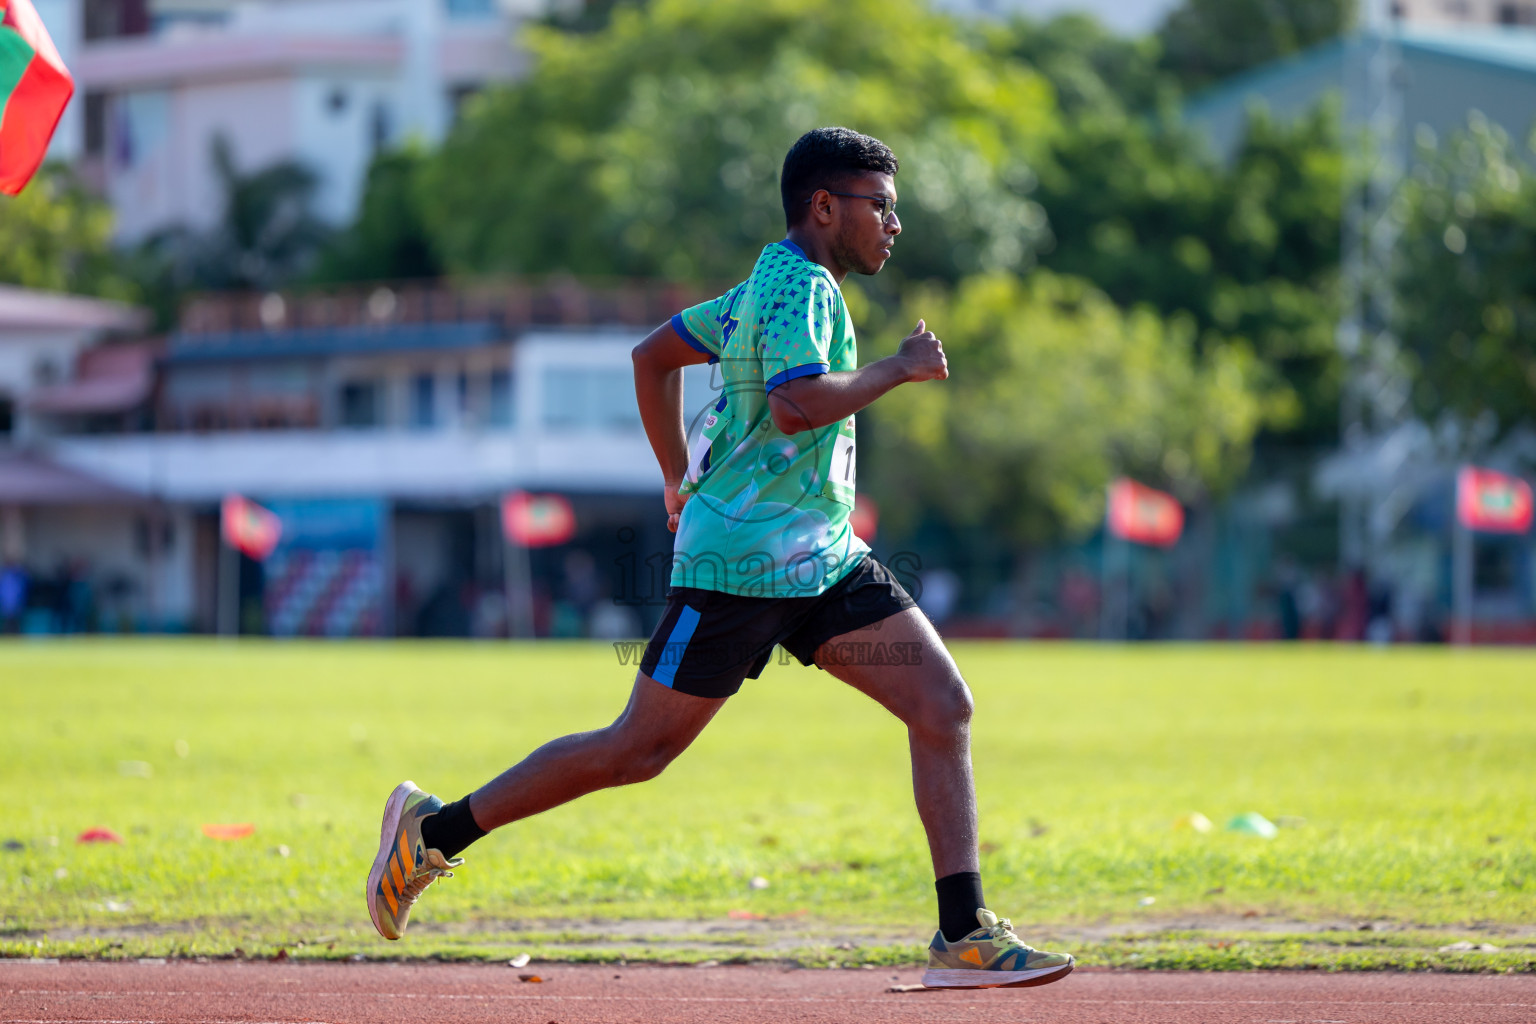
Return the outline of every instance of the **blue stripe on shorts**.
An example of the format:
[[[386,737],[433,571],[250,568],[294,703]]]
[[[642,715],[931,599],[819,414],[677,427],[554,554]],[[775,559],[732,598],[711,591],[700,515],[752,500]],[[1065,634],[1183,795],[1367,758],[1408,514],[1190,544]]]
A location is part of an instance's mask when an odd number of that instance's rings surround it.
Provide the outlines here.
[[[669,688],[673,686],[674,676],[700,620],[700,613],[689,606],[684,605],[675,624],[664,645],[659,657],[656,671],[652,678]]]

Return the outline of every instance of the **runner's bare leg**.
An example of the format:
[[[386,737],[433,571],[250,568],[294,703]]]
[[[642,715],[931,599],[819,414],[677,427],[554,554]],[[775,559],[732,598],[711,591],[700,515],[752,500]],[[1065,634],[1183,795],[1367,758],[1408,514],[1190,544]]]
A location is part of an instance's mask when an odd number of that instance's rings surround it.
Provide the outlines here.
[[[969,729],[972,707],[970,692],[936,630],[920,609],[910,608],[870,626],[835,637],[818,649],[815,659],[826,671],[876,700],[908,727],[915,802],[927,834],[936,877],[979,870],[977,814],[970,754]],[[859,644],[913,644],[920,653],[915,663],[898,665],[838,664],[837,646]]]
[[[646,781],[655,777],[691,744],[726,701],[679,693],[640,673],[637,677],[626,709],[611,725],[595,731],[573,734],[548,742],[471,795],[470,808],[479,828],[488,831],[552,808],[596,790]]]

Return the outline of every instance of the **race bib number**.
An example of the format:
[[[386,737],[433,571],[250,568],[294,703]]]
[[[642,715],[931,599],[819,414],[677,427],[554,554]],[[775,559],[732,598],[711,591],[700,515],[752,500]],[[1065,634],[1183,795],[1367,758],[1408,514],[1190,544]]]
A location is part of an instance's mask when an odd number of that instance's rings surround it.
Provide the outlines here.
[[[840,425],[830,444],[830,457],[825,456],[825,484],[822,490],[823,496],[849,506],[853,506],[857,471],[856,466],[856,449],[853,418],[849,417]]]
[[[833,453],[829,477],[834,481],[849,488],[855,487],[856,478],[855,439],[839,431],[834,442]]]

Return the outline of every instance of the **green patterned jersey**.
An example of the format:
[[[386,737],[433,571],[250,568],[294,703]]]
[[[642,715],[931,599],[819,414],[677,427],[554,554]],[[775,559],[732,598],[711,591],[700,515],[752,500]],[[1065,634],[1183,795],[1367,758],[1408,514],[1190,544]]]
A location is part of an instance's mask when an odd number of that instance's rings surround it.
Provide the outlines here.
[[[831,274],[788,240],[767,246],[747,280],[718,298],[684,310],[671,321],[683,340],[711,356],[718,396],[689,426],[690,465],[680,493],[693,495],[684,507],[676,537],[671,584],[759,597],[814,596],[836,583],[870,552],[850,526],[856,470],[854,417],[826,427],[786,435],[772,422],[767,393],[796,377],[857,368],[854,332],[842,294]]]

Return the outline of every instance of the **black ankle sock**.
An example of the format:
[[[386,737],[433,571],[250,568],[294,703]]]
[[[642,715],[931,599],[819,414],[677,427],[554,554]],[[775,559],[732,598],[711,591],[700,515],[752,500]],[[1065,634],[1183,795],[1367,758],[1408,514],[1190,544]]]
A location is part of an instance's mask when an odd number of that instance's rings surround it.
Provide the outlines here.
[[[947,941],[958,941],[979,927],[976,911],[985,906],[982,890],[981,877],[978,872],[958,872],[938,879],[935,883],[938,899],[940,931]]]
[[[479,827],[470,810],[470,797],[466,796],[460,800],[447,804],[438,812],[423,819],[421,828],[423,842],[429,848],[437,848],[450,860],[475,841],[489,833]]]

